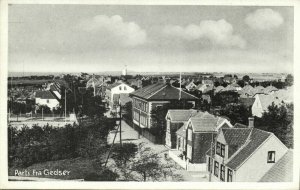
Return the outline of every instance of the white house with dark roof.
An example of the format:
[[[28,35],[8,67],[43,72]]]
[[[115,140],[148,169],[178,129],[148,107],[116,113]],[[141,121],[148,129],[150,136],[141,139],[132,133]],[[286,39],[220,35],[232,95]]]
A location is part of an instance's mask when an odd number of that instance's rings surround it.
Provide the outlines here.
[[[119,97],[122,97],[125,101],[125,99],[130,100],[129,98],[129,94],[135,91],[135,89],[129,86],[129,85],[122,82],[118,82],[108,86],[107,86],[105,94],[106,98],[111,106],[113,106],[116,102]],[[125,97],[126,95],[127,97],[127,98]]]
[[[268,107],[274,103],[274,104],[279,106],[285,104],[289,104],[293,102],[293,90],[294,89],[290,88],[285,90],[280,90],[276,91],[273,93],[268,95],[262,94],[257,94],[256,93],[254,102],[251,108],[253,116],[262,117],[263,113],[268,111]]]
[[[251,182],[266,181],[271,177],[265,176],[269,173],[275,173],[271,170],[275,170],[280,171],[276,167],[280,168],[280,164],[284,164],[279,160],[284,159],[289,150],[273,133],[268,132],[254,128],[251,121],[248,128],[222,128],[217,135],[213,148],[206,153],[207,170],[211,176],[211,181],[238,182]]]
[[[38,105],[44,105],[48,106],[52,111],[54,109],[52,108],[58,107],[60,103],[57,97],[49,91],[47,90],[43,91],[36,91],[35,94],[35,103]]]

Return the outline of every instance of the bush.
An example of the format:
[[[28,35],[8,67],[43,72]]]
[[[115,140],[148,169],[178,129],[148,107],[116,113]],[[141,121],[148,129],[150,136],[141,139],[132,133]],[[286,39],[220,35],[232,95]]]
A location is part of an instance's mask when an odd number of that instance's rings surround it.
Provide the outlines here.
[[[119,176],[119,175],[115,173],[108,169],[105,169],[101,171],[102,172],[96,173],[94,172],[87,175],[84,179],[84,181],[116,181],[116,180]]]

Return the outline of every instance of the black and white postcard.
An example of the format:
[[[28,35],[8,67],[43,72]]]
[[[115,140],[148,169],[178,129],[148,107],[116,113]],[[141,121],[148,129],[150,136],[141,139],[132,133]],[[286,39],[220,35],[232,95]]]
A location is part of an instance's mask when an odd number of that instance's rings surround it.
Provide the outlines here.
[[[9,1],[1,1],[1,149],[1,188],[44,188],[155,189],[298,189],[299,185],[299,159],[297,109],[297,73],[297,21],[299,1],[268,1],[264,3],[251,1],[213,1],[209,2],[181,1],[110,1]]]

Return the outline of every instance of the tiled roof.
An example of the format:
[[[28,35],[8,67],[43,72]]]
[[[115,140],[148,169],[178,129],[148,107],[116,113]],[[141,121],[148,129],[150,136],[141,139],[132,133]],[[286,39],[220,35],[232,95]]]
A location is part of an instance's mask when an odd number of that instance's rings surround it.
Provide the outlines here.
[[[226,142],[229,146],[232,145],[236,145],[240,146],[244,144],[249,136],[251,129],[249,128],[222,128],[222,131]]]
[[[49,91],[36,91],[35,97],[37,98],[46,99],[56,99],[54,95]]]
[[[164,83],[155,83],[157,84],[153,84],[140,89],[130,94],[132,96],[134,96],[149,100],[178,100],[179,98],[180,90],[168,84]],[[181,92],[181,99],[190,100],[197,100],[198,98],[186,92],[182,91]]]
[[[286,154],[278,161],[272,167],[260,180],[260,182],[292,182],[293,180],[293,152],[290,150],[288,150]]]
[[[199,112],[199,113],[190,119],[193,129],[194,132],[201,132],[216,131],[217,128],[225,119],[221,117],[215,116],[207,112]]]
[[[238,150],[236,154],[235,154],[231,157],[226,165],[230,168],[235,170],[236,169],[258,148],[263,142],[267,140],[272,133],[271,133],[254,128],[253,129],[252,127],[251,132],[247,140],[242,147]],[[230,130],[235,130],[234,128]]]
[[[171,121],[175,122],[182,121],[188,121],[190,117],[192,117],[196,115],[197,114],[197,110],[190,109],[188,110],[177,110],[173,109],[175,110],[170,109],[172,110],[168,110],[168,113],[170,117]]]

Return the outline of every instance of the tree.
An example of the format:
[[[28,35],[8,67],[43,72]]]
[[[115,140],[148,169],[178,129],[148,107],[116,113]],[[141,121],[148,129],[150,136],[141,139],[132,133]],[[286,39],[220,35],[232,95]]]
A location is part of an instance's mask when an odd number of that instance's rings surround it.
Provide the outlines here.
[[[234,104],[227,104],[225,107],[221,108],[220,113],[221,116],[225,116],[229,118],[230,119],[232,124],[235,125],[233,124],[239,123],[243,124],[248,125],[248,118],[252,115],[250,111],[244,105],[238,104],[232,103]]]
[[[268,111],[263,113],[262,117],[260,118],[256,118],[255,126],[258,128],[274,133],[286,146],[290,148],[294,146],[292,141],[294,140],[289,137],[293,137],[293,128],[291,128],[291,125],[293,121],[293,104],[283,105],[279,106],[272,103],[273,104],[268,107]]]
[[[132,160],[131,166],[133,166],[129,169],[137,174],[138,174],[138,181],[160,181],[164,180],[168,177],[172,177],[173,176],[177,179],[181,177],[177,174],[176,175],[174,170],[175,166],[171,162],[171,160],[166,160],[159,155],[159,153],[155,153],[150,147],[146,147],[142,142],[140,145],[139,143],[139,150],[135,159]]]
[[[250,77],[247,75],[246,75],[242,77],[242,80],[246,82],[249,82],[250,81]]]
[[[127,162],[129,162],[136,154],[138,150],[138,148],[136,144],[132,143],[123,143],[122,146],[120,144],[116,144],[114,145],[112,150],[112,154],[111,159],[112,157],[117,165],[118,166],[123,167],[121,166],[126,166]]]
[[[289,73],[286,77],[285,81],[287,85],[288,86],[292,86],[294,81],[294,79],[293,75],[290,74]]]
[[[212,101],[214,106],[221,106],[223,107],[227,105],[228,104],[233,103],[237,103],[238,101],[239,94],[237,92],[231,91],[222,91],[218,93],[214,96],[213,95]]]

